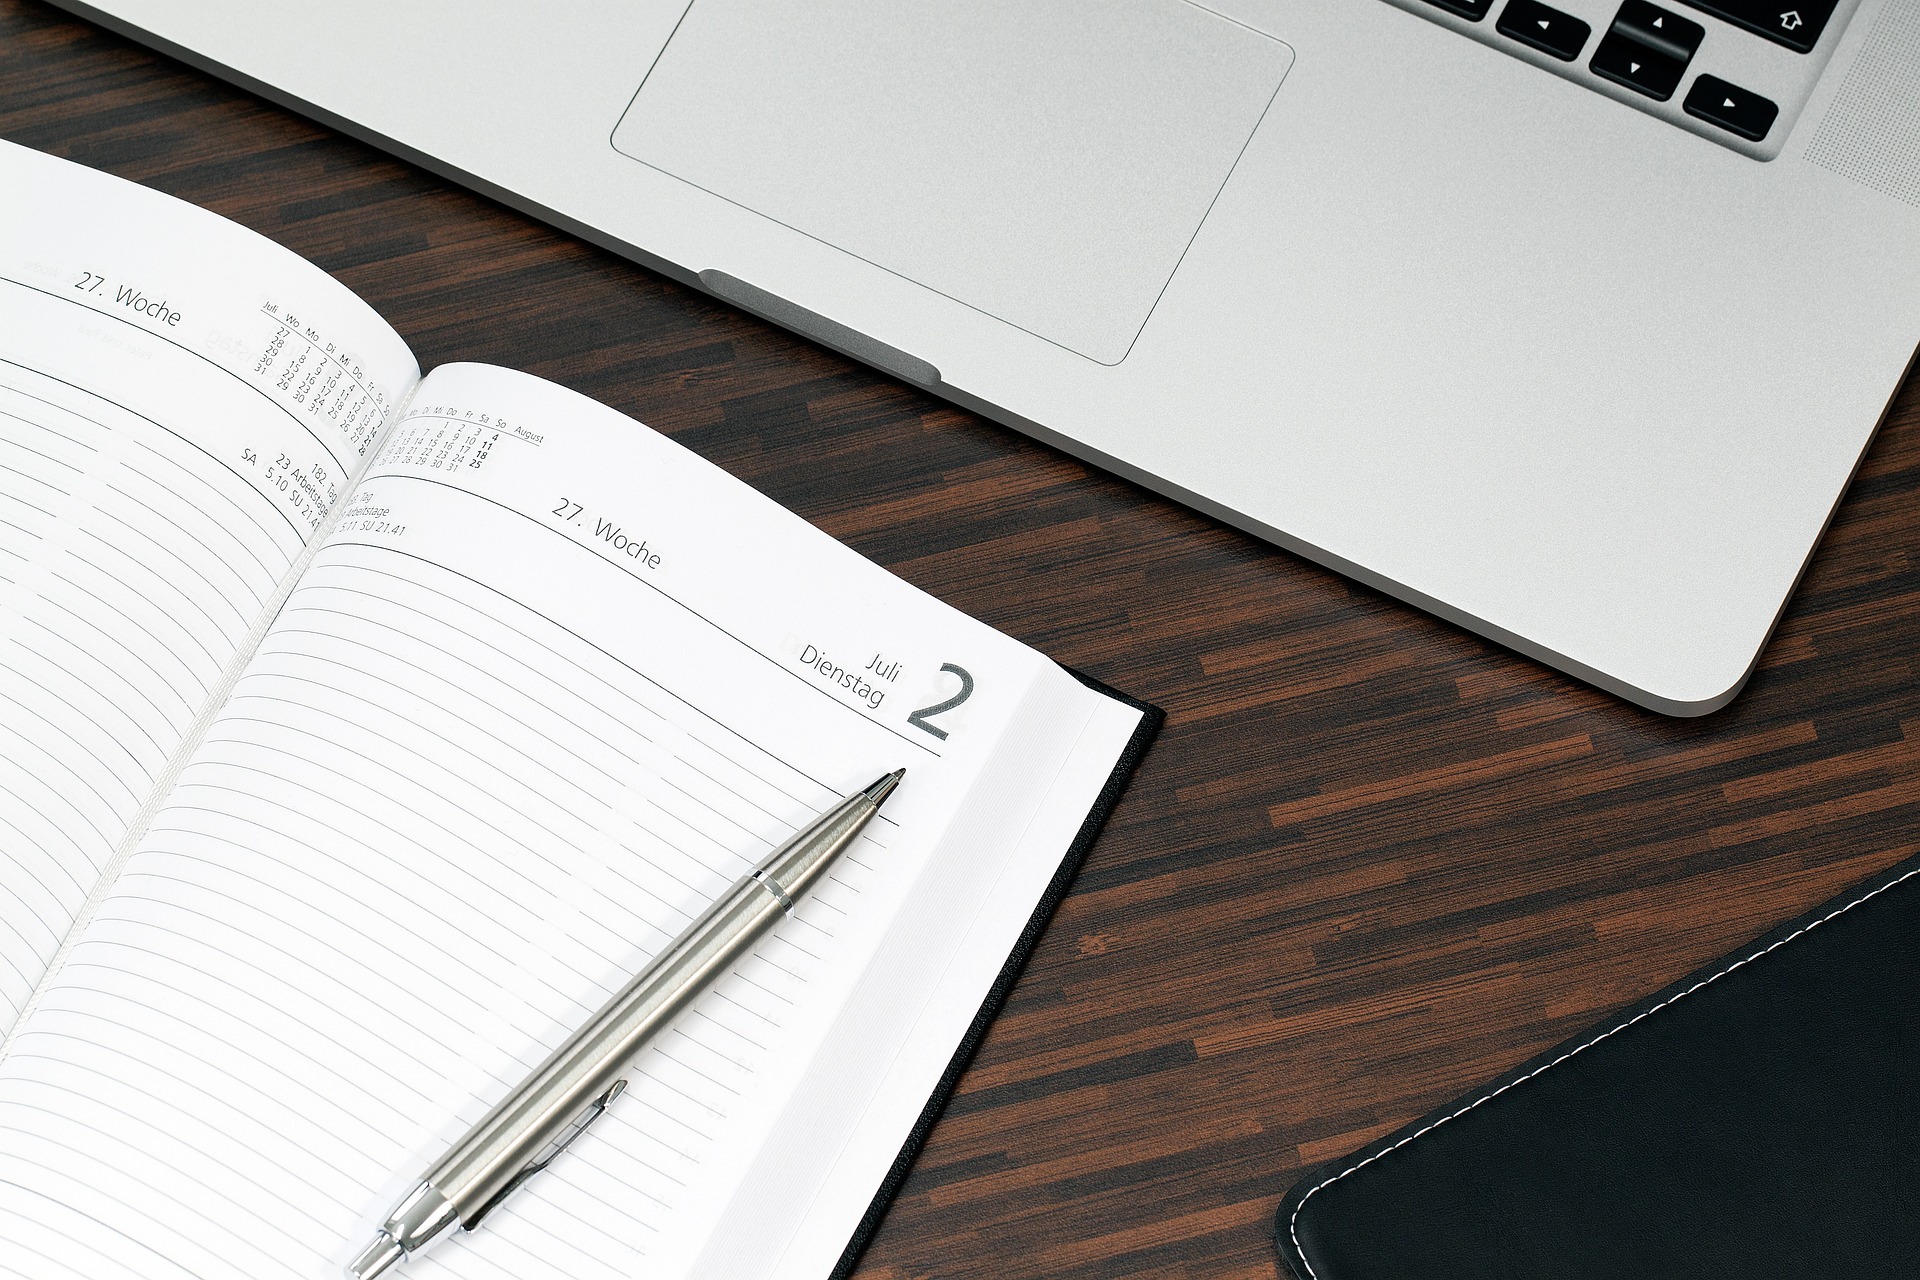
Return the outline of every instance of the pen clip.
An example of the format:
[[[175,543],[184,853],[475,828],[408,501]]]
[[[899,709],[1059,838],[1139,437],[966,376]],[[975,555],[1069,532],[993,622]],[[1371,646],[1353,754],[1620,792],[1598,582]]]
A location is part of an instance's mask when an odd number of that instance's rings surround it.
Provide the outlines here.
[[[614,1083],[606,1092],[591,1102],[569,1129],[551,1142],[531,1161],[517,1173],[468,1220],[463,1221],[462,1226],[469,1231],[477,1228],[483,1218],[532,1177],[542,1171],[579,1138],[593,1122],[603,1115],[609,1106],[627,1087],[627,1081],[623,1078]]]

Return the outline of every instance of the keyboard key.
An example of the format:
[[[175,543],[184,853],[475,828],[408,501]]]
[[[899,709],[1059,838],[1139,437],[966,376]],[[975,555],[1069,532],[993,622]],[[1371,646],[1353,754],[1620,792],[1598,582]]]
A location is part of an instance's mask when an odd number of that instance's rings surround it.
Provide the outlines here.
[[[1810,51],[1818,41],[1836,6],[1836,0],[1692,0],[1684,0],[1689,6],[1717,16],[1802,54]]]
[[[1490,11],[1493,0],[1428,0],[1435,6],[1475,22],[1480,21]]]
[[[1598,75],[1660,101],[1669,99],[1677,87],[1686,69],[1686,62],[1659,51],[1621,34],[1613,30],[1601,40],[1590,63],[1591,69]]]
[[[1775,103],[1710,75],[1701,74],[1697,79],[1683,103],[1684,110],[1689,114],[1714,124],[1739,136],[1756,142],[1765,138],[1777,116],[1778,109]]]
[[[1501,34],[1563,61],[1571,61],[1578,57],[1591,31],[1587,23],[1534,0],[1509,0],[1496,26]]]
[[[1679,62],[1684,67],[1698,49],[1704,37],[1704,28],[1696,22],[1641,0],[1625,0],[1611,25],[1610,34],[1619,34]]]

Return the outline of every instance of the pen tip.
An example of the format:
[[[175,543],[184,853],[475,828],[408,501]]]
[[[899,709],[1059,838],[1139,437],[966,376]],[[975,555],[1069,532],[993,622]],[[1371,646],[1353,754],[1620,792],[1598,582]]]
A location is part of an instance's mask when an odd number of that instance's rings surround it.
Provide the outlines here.
[[[897,787],[906,772],[904,768],[895,770],[877,780],[864,789],[864,794],[878,808]]]

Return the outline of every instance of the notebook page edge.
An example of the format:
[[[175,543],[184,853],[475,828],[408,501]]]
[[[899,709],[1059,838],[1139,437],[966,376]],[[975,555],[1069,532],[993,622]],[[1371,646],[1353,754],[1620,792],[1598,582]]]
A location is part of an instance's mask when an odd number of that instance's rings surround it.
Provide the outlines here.
[[[738,1280],[766,1276],[817,1278],[828,1274],[856,1232],[949,1063],[1017,945],[1145,713],[1085,684],[1050,662],[1036,677],[1022,721],[1009,726],[1009,738],[1043,727],[1055,732],[1056,762],[1012,833],[973,832],[936,855],[955,861],[967,857],[967,842],[1009,834],[1006,851],[987,876],[972,883],[979,893],[965,926],[922,978],[914,997],[898,999],[903,955],[919,950],[933,930],[903,910],[889,931],[900,950],[875,954],[858,989],[781,1115],[752,1175],[728,1207],[690,1275]],[[875,1034],[875,1020],[893,1032],[884,1066],[852,1080],[882,1037]],[[843,1124],[822,1125],[823,1103],[839,1103]],[[1005,799],[989,793],[969,800],[987,805]],[[863,1089],[857,1108],[846,1105],[852,1091]],[[794,1184],[811,1172],[813,1186]]]

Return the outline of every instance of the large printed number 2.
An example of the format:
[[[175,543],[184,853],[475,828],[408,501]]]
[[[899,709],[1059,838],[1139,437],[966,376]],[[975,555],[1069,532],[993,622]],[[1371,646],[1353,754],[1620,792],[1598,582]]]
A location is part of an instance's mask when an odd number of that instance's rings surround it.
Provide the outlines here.
[[[973,693],[975,686],[974,678],[964,669],[954,664],[946,663],[941,666],[941,672],[950,672],[958,676],[961,682],[960,690],[952,697],[936,704],[913,711],[907,717],[908,723],[925,731],[943,741],[949,736],[947,730],[929,722],[929,717],[951,710],[965,702]]]

